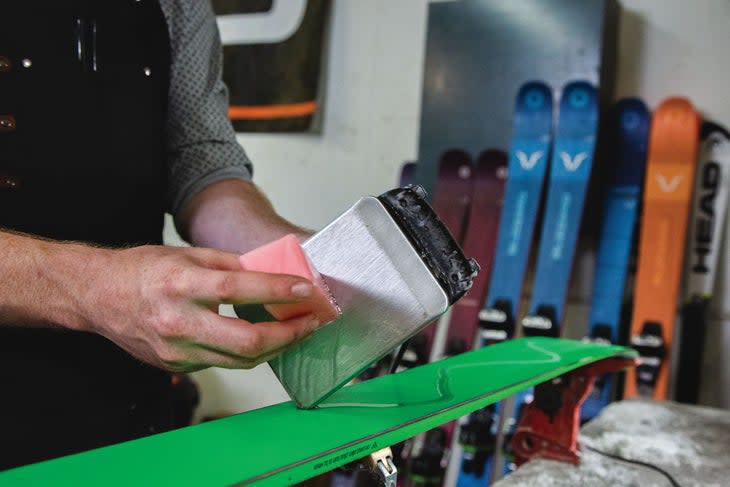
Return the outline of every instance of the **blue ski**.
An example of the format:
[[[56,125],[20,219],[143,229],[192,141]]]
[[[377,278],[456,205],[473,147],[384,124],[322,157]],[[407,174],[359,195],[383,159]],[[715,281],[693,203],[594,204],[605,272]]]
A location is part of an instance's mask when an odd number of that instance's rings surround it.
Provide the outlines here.
[[[559,336],[580,223],[593,160],[598,120],[597,96],[595,88],[586,81],[574,81],[565,85],[562,92],[547,190],[547,198],[543,220],[534,281],[528,314],[521,322],[524,336]],[[511,436],[518,421],[522,405],[532,400],[532,390],[526,390],[516,396],[511,417],[504,422],[505,429],[504,445],[509,447]],[[515,469],[507,449],[504,473]]]
[[[612,344],[618,343],[621,311],[627,272],[641,197],[643,179],[646,161],[650,119],[650,112],[640,99],[628,98],[620,101],[615,106],[610,129],[613,133],[611,141],[615,152],[611,162],[617,163],[612,184],[608,187],[605,199],[602,226],[596,261],[591,311],[587,339]],[[592,419],[612,400],[614,377],[609,375],[597,379],[591,394],[583,404],[581,416],[583,422]]]
[[[522,86],[517,95],[513,125],[512,145],[509,156],[507,183],[497,239],[496,251],[485,306],[479,314],[479,329],[476,348],[513,338],[523,281],[531,244],[549,157],[552,122],[552,90],[542,82],[529,82]],[[459,487],[484,486],[488,484],[491,476],[496,444],[499,404],[471,414],[460,427],[459,442],[464,451],[460,463],[457,483]]]

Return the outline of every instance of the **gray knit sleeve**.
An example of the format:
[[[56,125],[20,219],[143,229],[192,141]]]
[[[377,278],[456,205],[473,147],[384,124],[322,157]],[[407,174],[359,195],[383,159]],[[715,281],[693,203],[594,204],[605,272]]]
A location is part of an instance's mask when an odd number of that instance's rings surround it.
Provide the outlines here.
[[[171,59],[167,137],[169,191],[168,200],[169,210],[175,215],[181,211],[193,196],[210,184],[225,179],[235,178],[249,180],[252,176],[252,165],[243,149],[236,141],[235,133],[227,116],[228,102],[228,91],[221,79],[222,67],[221,42],[210,0],[161,0],[161,6],[170,31]]]

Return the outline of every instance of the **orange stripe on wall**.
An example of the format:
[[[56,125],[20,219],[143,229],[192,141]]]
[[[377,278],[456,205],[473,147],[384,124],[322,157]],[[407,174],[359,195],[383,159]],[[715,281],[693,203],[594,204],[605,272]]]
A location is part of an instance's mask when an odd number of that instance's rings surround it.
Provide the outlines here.
[[[316,101],[311,101],[302,103],[259,106],[229,106],[229,118],[233,120],[254,120],[273,119],[297,117],[312,115],[316,109]]]

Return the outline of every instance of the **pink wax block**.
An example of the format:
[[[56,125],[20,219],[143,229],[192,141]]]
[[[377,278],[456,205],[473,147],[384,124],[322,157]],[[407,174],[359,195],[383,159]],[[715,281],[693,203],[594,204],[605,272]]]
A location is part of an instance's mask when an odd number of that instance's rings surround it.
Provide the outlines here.
[[[290,234],[278,240],[271,242],[238,257],[243,269],[250,271],[294,275],[307,279],[315,284],[315,291],[311,297],[305,301],[289,304],[268,304],[264,306],[268,312],[278,320],[282,321],[312,313],[319,318],[321,323],[326,323],[338,317],[339,311],[332,301],[321,277],[308,259],[297,238]]]

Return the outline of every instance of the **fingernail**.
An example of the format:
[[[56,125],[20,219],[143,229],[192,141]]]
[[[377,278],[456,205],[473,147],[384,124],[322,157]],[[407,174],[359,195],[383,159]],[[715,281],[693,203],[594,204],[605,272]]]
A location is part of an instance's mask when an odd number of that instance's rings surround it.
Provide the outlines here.
[[[308,297],[312,294],[313,288],[313,284],[302,282],[292,285],[291,291],[294,296],[303,298]]]

